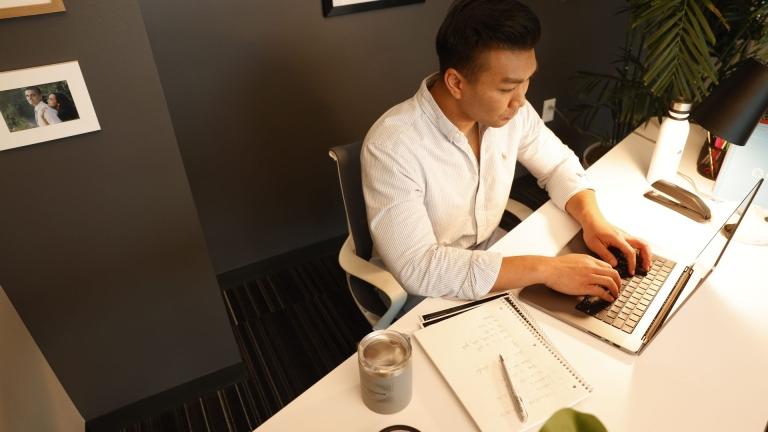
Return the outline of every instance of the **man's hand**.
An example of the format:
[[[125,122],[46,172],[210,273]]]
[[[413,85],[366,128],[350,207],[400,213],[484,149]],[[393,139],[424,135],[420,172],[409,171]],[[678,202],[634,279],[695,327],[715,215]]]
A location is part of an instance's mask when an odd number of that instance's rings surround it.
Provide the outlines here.
[[[625,256],[629,273],[634,276],[637,267],[635,249],[639,249],[644,270],[650,270],[651,254],[649,247],[645,242],[621,232],[605,220],[597,205],[593,190],[584,190],[572,196],[566,204],[566,211],[581,224],[583,231],[583,237],[586,244],[590,249],[612,266],[617,266],[617,259],[608,251],[608,247],[613,246],[619,249]]]
[[[651,256],[649,246],[643,241],[634,237],[625,234],[621,232],[601,218],[597,219],[583,225],[583,237],[585,242],[588,247],[605,261],[609,263],[612,267],[617,265],[617,258],[607,249],[611,246],[618,248],[626,258],[627,262],[627,267],[630,274],[634,276],[637,266],[635,249],[639,250],[644,271],[650,270]]]
[[[597,296],[609,302],[613,302],[618,297],[621,281],[618,272],[605,262],[585,254],[570,254],[553,258],[544,284],[557,291],[572,295],[588,295]]]
[[[566,211],[581,224],[586,245],[604,261],[585,254],[574,254],[557,257],[529,256],[504,257],[499,274],[491,290],[499,291],[523,287],[542,282],[554,290],[571,295],[594,295],[612,303],[618,297],[621,281],[619,274],[612,267],[617,265],[617,259],[608,251],[608,247],[615,246],[626,256],[629,273],[634,274],[637,263],[634,248],[639,249],[643,265],[649,270],[651,253],[647,244],[640,240],[624,234],[606,221],[599,210],[592,190],[583,190],[570,198],[566,204]]]

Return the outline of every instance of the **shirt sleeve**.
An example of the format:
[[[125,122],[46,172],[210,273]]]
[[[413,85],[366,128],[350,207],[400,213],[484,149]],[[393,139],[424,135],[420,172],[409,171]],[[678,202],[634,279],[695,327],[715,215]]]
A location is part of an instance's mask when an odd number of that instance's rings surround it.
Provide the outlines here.
[[[363,187],[369,225],[375,250],[386,266],[408,293],[432,297],[453,297],[465,299],[472,299],[481,297],[489,292],[496,280],[501,267],[502,255],[496,252],[463,249],[438,244],[429,217],[424,201],[425,181],[418,158],[406,144],[388,142],[384,143],[366,139],[361,156]]]
[[[593,189],[582,166],[573,151],[561,142],[559,138],[546,126],[530,104],[527,102],[521,109],[523,130],[518,153],[518,161],[530,171],[537,179],[539,186],[545,189],[556,206],[563,210],[568,200],[577,193],[586,189]]]

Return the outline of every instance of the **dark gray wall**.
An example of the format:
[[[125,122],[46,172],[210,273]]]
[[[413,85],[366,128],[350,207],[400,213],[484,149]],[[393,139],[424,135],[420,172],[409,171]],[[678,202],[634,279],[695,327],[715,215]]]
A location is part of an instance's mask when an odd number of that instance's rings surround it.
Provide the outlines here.
[[[215,269],[219,273],[346,232],[334,165],[327,155],[327,148],[362,138],[370,125],[384,110],[415,93],[421,79],[438,68],[432,41],[451,1],[429,0],[425,3],[324,19],[319,0],[255,1],[245,0],[140,0],[147,29]],[[567,78],[580,68],[606,68],[621,40],[626,20],[614,17],[623,0],[555,0],[530,2],[543,21],[544,35],[539,51],[540,71],[528,95],[538,111],[544,98],[558,97],[560,108],[572,102]]]
[[[143,24],[136,0],[67,0],[67,13],[0,20],[0,70],[11,70],[78,59],[103,130],[95,133],[0,152],[0,282],[83,417],[87,420],[240,361],[202,235]]]

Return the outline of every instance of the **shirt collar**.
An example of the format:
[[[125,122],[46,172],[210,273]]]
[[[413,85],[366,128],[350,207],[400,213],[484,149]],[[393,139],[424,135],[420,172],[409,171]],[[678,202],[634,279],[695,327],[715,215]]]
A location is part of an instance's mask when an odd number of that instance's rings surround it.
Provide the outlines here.
[[[423,80],[416,95],[417,102],[430,121],[449,141],[455,144],[466,141],[466,138],[460,130],[448,119],[437,104],[429,90],[429,87],[434,84],[439,77],[439,73],[434,73]]]

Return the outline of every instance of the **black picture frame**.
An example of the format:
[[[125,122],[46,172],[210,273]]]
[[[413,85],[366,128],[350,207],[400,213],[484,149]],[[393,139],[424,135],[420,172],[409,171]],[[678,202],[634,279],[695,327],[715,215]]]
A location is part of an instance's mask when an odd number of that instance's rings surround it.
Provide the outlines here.
[[[425,2],[425,0],[382,0],[362,1],[359,3],[341,6],[333,6],[333,0],[322,0],[323,14],[326,17],[330,17],[372,10],[392,7]]]

